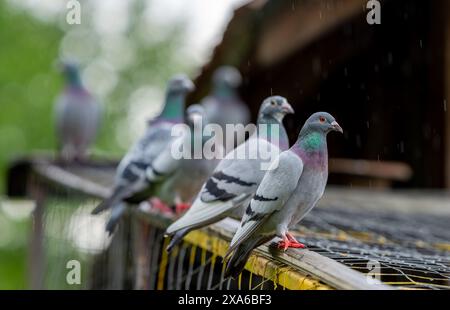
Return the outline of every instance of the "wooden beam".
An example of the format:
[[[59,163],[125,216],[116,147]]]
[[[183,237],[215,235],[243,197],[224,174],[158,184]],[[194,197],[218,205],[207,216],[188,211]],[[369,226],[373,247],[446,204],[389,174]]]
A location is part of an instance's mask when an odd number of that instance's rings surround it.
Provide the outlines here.
[[[311,277],[309,272],[299,271],[291,267],[292,265],[288,263],[281,263],[274,260],[272,256],[258,250],[249,258],[245,268],[253,274],[272,280],[275,283],[291,290],[328,290],[336,287],[328,285],[313,277]],[[228,249],[230,238],[225,237],[229,235],[221,225],[220,230],[208,229],[204,229],[193,231],[186,236],[185,240],[190,243],[217,255],[223,257]],[[222,232],[219,235],[218,231]]]
[[[348,174],[350,175],[370,177],[383,179],[401,181],[408,181],[411,177],[413,172],[410,166],[404,163],[398,162],[361,160],[338,158],[331,158],[329,162],[329,172],[332,173]]]
[[[109,195],[111,190],[92,181],[88,179],[81,177],[66,170],[58,166],[53,165],[49,164],[35,164],[34,167],[34,171],[38,173],[39,176],[47,178],[46,180],[54,183],[57,185],[65,187],[78,192],[93,196],[99,198],[107,198]]]
[[[28,194],[35,202],[35,207],[32,214],[32,227],[29,238],[28,267],[28,271],[29,279],[28,277],[29,288],[35,290],[40,290],[44,288],[45,274],[46,269],[44,247],[44,218],[46,194],[42,186],[35,178],[31,177],[28,181]]]
[[[141,290],[149,290],[150,266],[150,249],[148,245],[150,244],[150,234],[151,226],[145,221],[140,218],[136,217],[132,221],[132,241],[134,242],[133,246],[135,270],[134,289]]]
[[[352,17],[358,14],[363,15],[367,1],[363,0],[322,0],[318,1],[299,1],[295,5],[290,3],[290,7],[280,14],[263,29],[257,48],[257,61],[264,66],[269,66],[283,58],[317,40],[325,33],[335,28],[342,23]]]
[[[342,207],[350,210],[353,208],[359,210],[378,211],[382,210],[397,213],[411,214],[412,213],[433,215],[450,217],[450,194],[439,190],[435,191],[413,190],[376,190],[372,189],[340,187],[332,186],[328,186],[323,197],[319,202],[319,207],[329,208],[338,207]]]
[[[269,259],[274,260],[281,264],[285,264],[294,268],[294,270],[299,270],[304,274],[308,274],[315,278],[332,287],[338,289],[367,290],[393,289],[392,287],[376,282],[370,285],[365,275],[322,255],[306,249],[289,249],[285,252],[274,249],[278,240],[275,239],[271,244],[261,246],[254,250],[255,254],[251,256],[262,256]],[[230,241],[239,225],[239,221],[228,218],[218,223],[202,229],[206,236],[218,236],[220,239]],[[196,242],[194,239],[187,237],[192,242]],[[247,263],[246,268],[250,267]]]

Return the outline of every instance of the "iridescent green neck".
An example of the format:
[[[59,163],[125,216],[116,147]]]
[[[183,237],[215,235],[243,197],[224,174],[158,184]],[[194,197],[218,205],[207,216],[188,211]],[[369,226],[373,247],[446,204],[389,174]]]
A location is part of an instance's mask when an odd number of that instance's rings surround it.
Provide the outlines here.
[[[324,134],[320,132],[314,131],[308,131],[300,134],[299,139],[299,147],[305,151],[320,151],[326,144],[326,138]]]
[[[81,79],[78,71],[76,70],[71,70],[67,72],[66,71],[65,77],[68,84],[72,87],[80,87],[82,86],[81,81]]]
[[[182,121],[184,112],[185,104],[185,95],[180,93],[173,93],[169,92],[166,96],[165,104],[163,109],[159,117],[165,119],[165,120],[176,121]]]

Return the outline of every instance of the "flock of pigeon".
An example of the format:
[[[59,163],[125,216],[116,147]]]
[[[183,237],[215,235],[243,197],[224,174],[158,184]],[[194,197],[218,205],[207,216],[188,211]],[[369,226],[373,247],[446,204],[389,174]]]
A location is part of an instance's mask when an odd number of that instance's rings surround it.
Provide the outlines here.
[[[172,153],[174,145],[186,142],[205,144],[207,140],[202,130],[198,132],[194,128],[208,124],[217,124],[224,128],[228,124],[248,124],[250,116],[248,108],[239,98],[237,89],[241,82],[241,76],[236,68],[225,66],[216,70],[213,77],[213,91],[199,104],[194,104],[185,109],[185,96],[195,88],[193,83],[186,75],[176,75],[168,83],[163,109],[157,117],[149,121],[145,134],[132,146],[118,165],[111,195],[97,206],[91,213],[96,214],[111,208],[111,215],[105,229],[112,234],[127,206],[145,203],[162,212],[174,212],[181,216],[167,228],[166,235],[172,238],[167,250],[171,251],[189,231],[201,228],[231,216],[242,221],[232,240],[225,258],[228,259],[226,275],[236,277],[242,270],[252,250],[277,236],[282,239],[278,245],[281,249],[306,247],[288,232],[314,207],[323,194],[328,176],[327,134],[332,131],[344,132],[333,116],[325,112],[318,112],[308,117],[295,142],[290,148],[287,134],[282,122],[285,115],[295,113],[286,99],[280,96],[270,96],[263,101],[259,111],[256,130],[246,141],[237,141],[235,149],[226,149],[224,159],[188,158],[175,158]],[[99,105],[82,85],[77,66],[65,62],[62,66],[67,82],[67,87],[56,103],[56,120],[61,155],[68,160],[76,160],[84,157],[88,147],[93,141],[100,122],[101,109]],[[174,138],[172,130],[176,124],[187,124],[187,130]],[[253,151],[256,156],[244,159],[240,154]],[[261,149],[268,150],[277,156],[262,156]],[[268,169],[261,169],[263,163],[267,164]],[[224,139],[235,139],[235,135]],[[271,131],[276,125],[279,130]]]

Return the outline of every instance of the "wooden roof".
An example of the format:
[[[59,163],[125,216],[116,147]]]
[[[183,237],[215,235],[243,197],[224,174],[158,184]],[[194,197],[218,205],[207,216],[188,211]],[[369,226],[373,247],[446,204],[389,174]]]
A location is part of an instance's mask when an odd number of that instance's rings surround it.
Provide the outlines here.
[[[196,79],[197,91],[189,98],[190,102],[198,101],[209,91],[212,72],[219,66],[227,64],[236,66],[244,76],[241,95],[250,108],[254,121],[262,99],[273,94],[285,96],[296,110],[295,116],[287,116],[285,124],[293,142],[303,122],[313,111],[325,110],[333,114],[344,128],[344,138],[331,138],[329,150],[332,157],[383,162],[388,161],[401,162],[412,168],[411,179],[407,182],[398,182],[395,186],[443,188],[450,185],[450,114],[444,109],[449,74],[445,73],[446,40],[444,34],[446,27],[445,1],[381,1],[382,11],[382,25],[369,25],[366,20],[367,0],[307,0],[289,1],[257,0],[237,9],[223,35],[223,39],[214,50],[211,59],[200,71]],[[348,185],[353,182],[348,180],[339,180],[333,176],[330,181]],[[407,118],[407,122],[397,121]]]

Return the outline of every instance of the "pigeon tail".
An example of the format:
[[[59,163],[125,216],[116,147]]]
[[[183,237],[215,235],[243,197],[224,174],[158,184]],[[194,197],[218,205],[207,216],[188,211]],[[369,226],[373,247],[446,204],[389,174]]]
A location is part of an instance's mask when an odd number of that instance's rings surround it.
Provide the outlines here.
[[[124,188],[118,188],[120,189],[116,189],[114,193],[99,204],[91,213],[93,216],[113,207],[122,200],[123,196]]]
[[[224,258],[225,260],[230,254],[231,256],[228,261],[225,273],[225,278],[230,277],[237,278],[244,268],[247,261],[253,249],[271,240],[274,236],[260,236],[250,239],[243,243],[237,246],[235,250],[232,253],[229,249]]]
[[[173,236],[169,244],[166,249],[166,251],[170,254],[174,247],[175,247],[183,240],[184,236],[188,234],[188,233],[192,230],[188,228],[184,228],[176,232]]]
[[[237,278],[244,268],[253,248],[245,244],[241,244],[243,245],[238,246],[228,261],[225,273],[225,278],[231,277],[235,279]]]
[[[107,224],[105,229],[110,237],[113,234],[115,229],[126,209],[126,207],[124,203],[120,203],[114,207],[112,211],[111,216]]]
[[[219,201],[208,203],[203,202],[201,198],[197,198],[189,210],[181,217],[170,225],[166,230],[166,235],[172,235],[181,230],[188,228],[191,230],[199,228],[219,221],[226,217],[228,213],[244,204],[246,200],[251,196],[248,194],[243,194],[235,198],[225,202]]]

